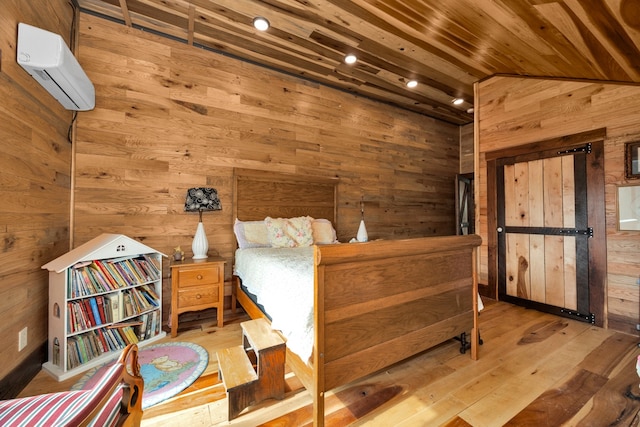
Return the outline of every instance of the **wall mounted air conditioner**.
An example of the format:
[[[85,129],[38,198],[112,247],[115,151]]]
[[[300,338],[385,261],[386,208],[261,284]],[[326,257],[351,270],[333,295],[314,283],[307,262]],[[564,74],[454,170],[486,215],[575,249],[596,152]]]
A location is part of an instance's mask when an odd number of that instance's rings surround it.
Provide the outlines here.
[[[93,109],[95,105],[95,91],[93,85],[60,35],[22,23],[18,23],[18,32],[17,62],[56,99],[68,110],[84,111]]]

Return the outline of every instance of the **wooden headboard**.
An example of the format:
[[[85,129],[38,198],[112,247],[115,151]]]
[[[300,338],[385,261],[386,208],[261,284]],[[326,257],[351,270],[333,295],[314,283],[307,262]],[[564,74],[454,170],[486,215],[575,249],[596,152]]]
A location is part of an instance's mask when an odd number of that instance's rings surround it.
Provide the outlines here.
[[[277,173],[264,171],[243,169],[234,169],[234,184],[233,203],[234,217],[242,221],[261,220],[268,216],[275,218],[288,218],[308,215],[314,218],[325,218],[330,220],[337,229],[337,190],[338,178],[334,178],[305,175]]]

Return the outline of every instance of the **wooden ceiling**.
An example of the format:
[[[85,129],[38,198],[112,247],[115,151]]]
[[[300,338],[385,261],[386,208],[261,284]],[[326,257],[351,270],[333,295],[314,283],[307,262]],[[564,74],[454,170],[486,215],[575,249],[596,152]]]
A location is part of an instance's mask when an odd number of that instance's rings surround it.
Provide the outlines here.
[[[502,74],[640,83],[640,0],[265,0],[76,0],[82,11],[118,21],[126,25],[163,35],[360,95],[392,104],[458,125],[473,122],[473,114],[466,111],[473,105],[473,83],[491,75]],[[257,15],[270,20],[271,26],[266,32],[255,31],[252,22]],[[352,66],[342,62],[348,52],[357,55],[358,61]],[[411,90],[404,84],[412,78],[420,84]],[[466,102],[458,106],[452,104],[452,98],[462,97]]]

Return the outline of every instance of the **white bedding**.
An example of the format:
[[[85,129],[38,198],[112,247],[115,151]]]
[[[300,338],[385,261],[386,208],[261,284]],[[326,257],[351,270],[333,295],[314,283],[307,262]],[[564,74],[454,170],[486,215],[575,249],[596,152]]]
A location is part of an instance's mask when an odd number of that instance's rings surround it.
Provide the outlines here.
[[[313,270],[313,246],[310,247],[282,248],[259,248],[237,249],[235,257],[234,274],[241,278],[243,284],[252,294],[256,295],[258,303],[262,305],[272,320],[272,328],[280,330],[287,340],[287,347],[307,362],[312,353],[313,345],[313,289],[314,285]]]

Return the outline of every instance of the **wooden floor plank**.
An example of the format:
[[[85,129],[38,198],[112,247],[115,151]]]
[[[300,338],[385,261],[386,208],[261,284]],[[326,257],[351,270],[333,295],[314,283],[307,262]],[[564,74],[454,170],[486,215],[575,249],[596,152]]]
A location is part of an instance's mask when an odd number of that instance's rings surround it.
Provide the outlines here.
[[[640,387],[638,386],[639,378],[629,375],[635,368],[635,361],[631,360],[628,364],[628,368],[621,372],[610,380],[597,392],[593,398],[593,404],[590,411],[585,416],[583,422],[578,423],[579,426],[593,425],[614,426],[612,425],[627,426],[638,426],[640,423]]]
[[[515,427],[549,425],[555,424],[560,426],[572,418],[588,400],[606,384],[607,378],[579,368],[577,373],[567,382],[561,386],[545,392],[505,424],[505,427]]]
[[[579,366],[592,372],[598,374],[605,376],[609,376],[614,369],[622,362],[622,358],[637,344],[637,338],[630,335],[619,333],[615,333],[609,337],[600,345],[589,354]]]

